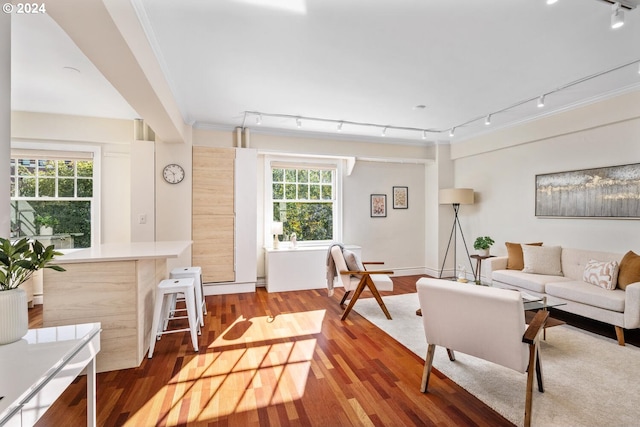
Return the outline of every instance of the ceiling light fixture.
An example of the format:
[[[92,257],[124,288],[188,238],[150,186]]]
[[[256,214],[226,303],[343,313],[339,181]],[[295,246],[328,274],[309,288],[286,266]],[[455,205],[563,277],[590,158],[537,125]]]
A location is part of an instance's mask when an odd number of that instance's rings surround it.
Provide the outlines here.
[[[342,131],[343,122],[339,122],[337,126],[337,131],[340,132]]]
[[[384,127],[381,133],[381,136],[384,137],[386,136],[387,127]]]
[[[488,114],[486,117],[485,121],[485,125],[490,125],[491,123],[491,118],[492,114]]]
[[[548,0],[546,1],[547,5],[551,5],[556,3],[559,0]]]
[[[423,141],[424,140],[428,137],[427,136],[426,130],[423,130],[422,137]]]
[[[622,11],[620,2],[615,2],[612,7],[611,23],[611,27],[612,29],[616,29],[622,27],[624,24],[624,11]]]
[[[452,127],[449,133],[449,137],[453,137],[455,132],[455,127]]]
[[[545,96],[543,93],[538,99],[537,103],[537,107],[540,108],[544,107],[545,103]]]
[[[300,118],[296,118],[296,124],[297,128],[301,128],[302,124],[301,120]]]
[[[257,125],[261,125],[262,123],[262,118],[261,114],[258,114],[256,117],[256,123]]]

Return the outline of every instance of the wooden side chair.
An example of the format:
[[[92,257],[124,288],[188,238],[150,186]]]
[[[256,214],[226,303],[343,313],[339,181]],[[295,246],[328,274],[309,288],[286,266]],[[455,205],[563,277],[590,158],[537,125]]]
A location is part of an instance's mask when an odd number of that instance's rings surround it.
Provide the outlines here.
[[[368,287],[383,311],[386,317],[391,320],[391,316],[388,311],[380,295],[379,291],[393,291],[393,282],[388,275],[393,273],[393,271],[367,271],[365,265],[383,264],[383,262],[361,262],[355,253],[345,250],[343,255],[342,247],[336,245],[331,248],[331,254],[334,261],[337,273],[338,283],[344,287],[345,293],[340,303],[343,306],[349,294],[355,289],[355,291],[347,307],[343,313],[341,320],[345,320],[363,291]]]
[[[534,373],[536,373],[539,393],[544,391],[538,343],[540,334],[549,315],[548,311],[538,311],[531,323],[526,327],[523,303],[520,293],[515,291],[474,285],[429,278],[422,278],[417,281],[417,289],[428,348],[422,378],[421,391],[426,393],[436,345],[447,348],[450,361],[455,361],[455,351],[459,351],[527,374],[524,425],[528,427],[531,423],[532,396]]]

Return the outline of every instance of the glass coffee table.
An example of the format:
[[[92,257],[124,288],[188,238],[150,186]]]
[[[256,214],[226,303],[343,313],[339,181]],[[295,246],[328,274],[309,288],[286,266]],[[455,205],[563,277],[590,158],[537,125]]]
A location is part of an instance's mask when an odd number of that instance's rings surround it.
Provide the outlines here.
[[[532,297],[523,293],[523,302],[525,313],[525,321],[528,325],[533,318],[538,310],[548,311],[548,309],[565,305],[567,304],[560,302],[548,303],[546,297]],[[543,339],[546,339],[546,328],[563,325],[565,322],[551,317],[549,316],[545,324],[543,331]]]

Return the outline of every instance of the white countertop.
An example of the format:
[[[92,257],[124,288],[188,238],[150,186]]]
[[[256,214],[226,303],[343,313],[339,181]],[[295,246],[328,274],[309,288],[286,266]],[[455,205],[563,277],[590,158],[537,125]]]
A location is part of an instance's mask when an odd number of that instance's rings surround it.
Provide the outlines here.
[[[182,254],[192,243],[192,241],[159,241],[157,242],[109,243],[90,248],[69,250],[60,250],[64,255],[55,257],[54,264],[90,262],[118,261],[163,258],[176,258]]]
[[[101,330],[100,322],[84,324],[53,327],[38,329],[30,329],[27,334],[21,340],[0,347],[0,396],[5,396],[0,401],[0,425],[4,425],[7,420],[39,391],[45,387],[53,377],[64,374],[63,368],[78,352],[81,348],[89,343]],[[71,379],[76,378],[74,373]]]

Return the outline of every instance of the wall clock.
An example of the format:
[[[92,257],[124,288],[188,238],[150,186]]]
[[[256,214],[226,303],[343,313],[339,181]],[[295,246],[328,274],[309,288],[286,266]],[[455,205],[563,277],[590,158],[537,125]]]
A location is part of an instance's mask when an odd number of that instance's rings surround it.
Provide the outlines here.
[[[178,184],[184,179],[185,175],[184,169],[180,165],[176,164],[170,164],[165,166],[163,170],[163,177],[166,182],[172,184]]]

